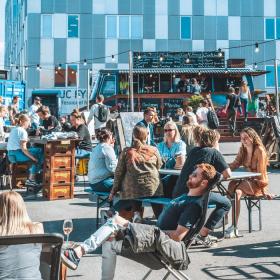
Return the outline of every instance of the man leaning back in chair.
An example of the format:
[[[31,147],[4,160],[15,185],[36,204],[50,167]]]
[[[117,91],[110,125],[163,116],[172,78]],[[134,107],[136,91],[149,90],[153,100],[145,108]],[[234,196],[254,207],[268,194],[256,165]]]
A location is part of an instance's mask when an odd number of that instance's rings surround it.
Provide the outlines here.
[[[213,181],[216,175],[216,170],[212,165],[203,163],[198,165],[187,181],[187,185],[189,192],[171,201],[160,215],[156,226],[140,224],[133,224],[116,214],[112,218],[108,219],[106,223],[80,245],[76,246],[72,249],[67,249],[62,255],[62,262],[71,269],[76,269],[82,256],[87,253],[96,250],[97,247],[103,244],[102,253],[102,280],[113,279],[116,265],[116,255],[121,254],[124,247],[123,237],[116,241],[116,233],[121,231],[123,236],[131,235],[137,227],[137,232],[141,231],[141,237],[139,242],[139,236],[136,237],[138,243],[145,244],[144,247],[148,244],[156,250],[165,251],[171,256],[175,256],[180,259],[182,253],[187,255],[184,242],[182,241],[189,231],[196,223],[201,216],[202,212],[203,198],[209,189],[209,182]],[[140,248],[135,248],[135,244],[129,243],[134,252],[144,252]],[[145,252],[151,252],[151,248],[145,248]],[[159,244],[163,239],[165,244]],[[157,231],[161,234],[152,234]],[[156,240],[159,235],[161,240]]]

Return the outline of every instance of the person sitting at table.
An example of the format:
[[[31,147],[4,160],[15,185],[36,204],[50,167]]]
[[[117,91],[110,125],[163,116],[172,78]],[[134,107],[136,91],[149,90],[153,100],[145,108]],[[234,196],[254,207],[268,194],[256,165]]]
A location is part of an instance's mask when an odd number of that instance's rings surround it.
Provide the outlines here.
[[[267,167],[269,163],[267,154],[264,146],[258,134],[253,128],[247,127],[242,130],[240,134],[241,146],[237,155],[234,161],[229,165],[232,170],[239,168],[240,166],[244,166],[245,170],[251,172],[257,172],[262,174],[258,177],[255,177],[251,179],[248,179],[240,181],[231,181],[229,184],[228,191],[231,196],[236,195],[236,226],[239,218],[240,210],[240,201],[242,196],[265,196],[269,198],[273,198],[268,192],[268,182]],[[230,238],[234,236],[234,225],[231,225],[226,231],[226,237]]]
[[[16,162],[23,162],[32,161],[33,163],[30,169],[30,173],[29,178],[25,183],[27,186],[31,186],[36,187],[38,184],[35,179],[37,174],[41,171],[43,162],[43,152],[41,148],[35,147],[27,148],[28,137],[27,130],[30,126],[30,119],[28,115],[20,114],[17,120],[17,126],[11,130],[9,137],[7,146],[8,156],[9,159],[12,163],[15,159]]]
[[[93,191],[102,192],[110,192],[113,186],[114,180],[114,175],[117,164],[117,158],[114,150],[114,146],[115,140],[114,140],[112,132],[105,128],[103,128],[98,131],[96,136],[99,143],[92,151],[90,155],[90,158],[88,166],[88,179],[91,187]]]
[[[42,124],[43,128],[37,129],[36,135],[45,134],[49,134],[49,133],[61,131],[61,127],[56,117],[51,115],[50,112],[49,107],[45,106],[41,106],[37,111],[37,113],[42,121]]]
[[[181,169],[185,161],[186,153],[186,146],[185,142],[181,140],[180,134],[176,124],[172,121],[170,121],[165,124],[164,129],[164,141],[159,143],[157,147],[162,158],[164,163],[164,168],[171,169]],[[162,177],[163,187],[165,197],[172,197],[172,192],[178,176],[170,175],[165,175]]]
[[[42,279],[40,271],[40,256],[42,248],[40,244],[24,244],[20,245],[12,245],[6,246],[4,245],[0,246],[0,279],[25,279],[28,275],[28,279]],[[21,195],[13,191],[9,191],[0,193],[0,236],[26,235],[35,234],[43,234],[44,231],[42,223],[32,222],[29,216],[24,202]]]
[[[121,152],[115,172],[114,180],[114,184],[110,194],[109,199],[112,200],[116,193],[120,191],[120,200],[113,206],[116,211],[126,208],[131,207],[134,213],[134,220],[141,219],[140,214],[142,203],[134,199],[163,195],[162,194],[162,184],[159,175],[159,170],[162,165],[162,162],[159,154],[157,148],[146,144],[148,133],[146,127],[139,126],[135,126],[133,130],[133,142],[131,147],[127,147]],[[157,215],[157,210],[155,210],[155,214]]]
[[[4,124],[4,117],[6,116],[7,112],[7,107],[4,105],[0,105],[0,142],[3,141],[4,143],[5,139]]]
[[[191,115],[187,115],[183,117],[181,133],[181,137],[184,142],[185,142],[186,146],[186,155],[187,157],[190,151],[195,145],[196,144],[195,142],[193,133],[195,128],[198,125],[195,125],[193,118]]]
[[[79,158],[85,157],[89,157],[91,150],[92,152],[92,147],[90,134],[88,129],[84,122],[82,115],[79,111],[78,109],[74,109],[72,113],[70,115],[70,121],[72,126],[71,131],[73,131],[77,133],[80,141],[77,146],[76,149],[76,157],[81,157]]]
[[[131,258],[135,260],[135,251],[143,253],[143,249],[150,249],[145,252],[155,252],[155,247],[164,256],[168,259],[175,260],[182,263],[188,258],[185,245],[182,241],[188,233],[190,229],[194,227],[201,215],[203,196],[216,175],[216,171],[214,167],[208,164],[199,164],[190,176],[186,185],[189,190],[188,194],[184,194],[179,198],[171,201],[164,209],[157,222],[157,225],[133,224],[116,214],[109,221],[82,243],[64,251],[61,255],[61,259],[63,263],[72,270],[76,270],[82,257],[87,253],[94,251],[102,244],[102,275],[100,279],[113,280],[115,271],[117,254],[126,253],[126,258]],[[118,231],[124,232],[132,237],[136,235],[131,232],[137,232],[137,239],[142,248],[133,242],[134,251],[131,247],[126,246],[125,238],[120,238],[116,241],[116,236],[119,236]],[[146,263],[152,260],[145,254],[141,259],[147,259]]]
[[[215,167],[216,171],[222,174],[224,178],[230,177],[231,171],[223,156],[218,150],[219,133],[215,130],[207,129],[201,126],[197,126],[194,130],[194,139],[198,146],[193,148],[189,153],[175,186],[173,193],[173,198],[177,198],[187,192],[185,186],[190,175],[195,169],[197,164],[204,163],[208,163]],[[216,206],[197,237],[197,242],[207,247],[211,247],[215,244],[213,238],[210,238],[209,233],[220,225],[224,216],[227,214],[231,207],[231,201],[225,196],[223,196],[219,193],[215,193],[211,192],[209,202],[209,204]]]

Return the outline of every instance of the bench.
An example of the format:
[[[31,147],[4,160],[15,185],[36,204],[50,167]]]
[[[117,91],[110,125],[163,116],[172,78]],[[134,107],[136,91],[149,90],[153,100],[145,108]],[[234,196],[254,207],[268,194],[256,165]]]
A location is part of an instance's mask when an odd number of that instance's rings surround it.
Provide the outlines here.
[[[252,211],[254,208],[258,210],[259,220],[259,230],[262,230],[262,222],[261,205],[261,201],[264,200],[270,200],[263,196],[246,196],[242,198],[245,202],[248,210],[248,219],[249,233],[253,232],[252,231]],[[280,200],[280,195],[277,196],[272,199],[273,200]]]

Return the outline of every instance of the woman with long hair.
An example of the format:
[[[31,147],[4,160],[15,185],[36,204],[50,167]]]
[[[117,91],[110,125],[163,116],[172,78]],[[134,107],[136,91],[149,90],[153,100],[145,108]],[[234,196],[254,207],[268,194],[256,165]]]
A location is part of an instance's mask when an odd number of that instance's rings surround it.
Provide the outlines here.
[[[243,105],[244,111],[245,122],[247,121],[248,113],[248,101],[251,101],[251,96],[250,89],[245,81],[242,81],[240,87],[240,94],[241,108]]]
[[[186,156],[186,146],[185,142],[181,140],[181,137],[179,131],[175,122],[170,121],[165,124],[164,129],[164,141],[158,144],[158,149],[164,163],[163,167],[170,169],[182,169]],[[171,198],[172,196],[173,187],[174,187],[178,176],[168,175],[164,175],[162,178],[164,194],[166,198],[167,197]]]
[[[267,167],[269,163],[267,154],[264,146],[259,136],[255,130],[249,127],[242,129],[240,134],[241,142],[241,146],[237,155],[234,161],[229,165],[232,170],[236,169],[242,166],[249,172],[257,172],[262,174],[258,177],[254,178],[240,181],[231,181],[229,184],[228,191],[232,197],[236,192],[236,225],[238,222],[240,211],[240,201],[242,196],[266,196],[271,199],[271,196],[268,192],[268,182]],[[232,237],[234,233],[234,225],[231,225],[226,232],[227,237]]]
[[[185,115],[183,118],[182,124],[181,135],[183,141],[185,142],[186,146],[186,155],[188,155],[189,151],[195,146],[194,133],[194,128],[198,125],[196,125],[192,116],[190,115]]]
[[[112,190],[114,179],[114,174],[117,164],[117,158],[114,150],[114,146],[115,140],[114,140],[112,132],[105,128],[101,128],[97,133],[96,137],[99,143],[91,152],[90,157],[88,168],[88,177],[91,188],[95,191],[104,192],[108,192]]]
[[[41,275],[39,270],[40,262],[41,246],[37,244],[21,244],[23,245],[0,246],[0,279],[26,279],[27,275],[29,279],[41,279]],[[0,236],[20,235],[39,234],[44,233],[43,225],[40,223],[36,223],[32,222],[29,216],[24,202],[20,194],[13,191],[9,191],[0,193]]]
[[[120,200],[114,205],[114,209],[118,211],[131,206],[136,216],[137,217],[141,208],[141,204],[133,199],[163,195],[162,194],[162,185],[160,180],[158,171],[162,165],[162,162],[159,154],[157,148],[146,144],[148,132],[146,127],[139,126],[135,126],[133,130],[133,141],[132,146],[124,149],[120,155],[115,172],[114,180],[114,184],[110,194],[109,199],[112,200],[116,193],[120,192]]]

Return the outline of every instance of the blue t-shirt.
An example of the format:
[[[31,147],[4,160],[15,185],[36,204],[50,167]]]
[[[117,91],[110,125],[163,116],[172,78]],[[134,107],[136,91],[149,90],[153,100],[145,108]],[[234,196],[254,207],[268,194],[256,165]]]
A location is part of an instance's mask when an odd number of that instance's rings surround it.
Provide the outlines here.
[[[14,128],[13,128],[10,133],[8,141],[7,148],[8,151],[13,150],[17,150],[21,149],[21,141],[28,141],[28,136],[27,131],[23,128],[19,126],[18,126]]]
[[[165,207],[163,211],[158,218],[157,225],[160,229],[165,230],[175,230],[179,224],[180,225],[186,228],[191,228],[196,222],[200,216],[202,211],[202,196],[188,196],[187,194],[183,194],[183,195],[173,200]]]
[[[160,142],[157,147],[161,156],[166,164],[165,165],[166,168],[174,168],[176,162],[175,157],[179,155],[181,155],[185,156],[186,154],[186,145],[184,141],[180,140],[181,141],[172,143],[172,146],[170,147],[167,146],[166,142]]]

